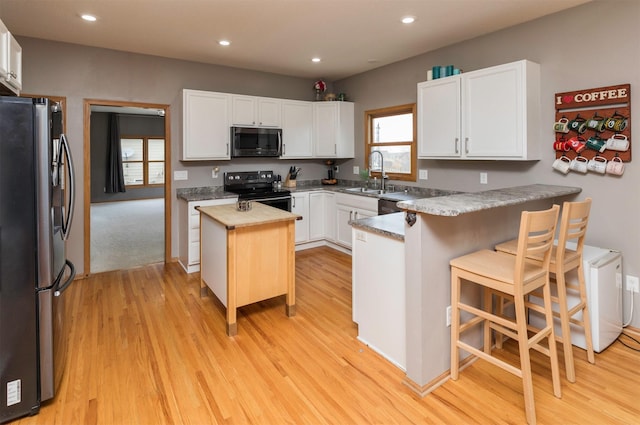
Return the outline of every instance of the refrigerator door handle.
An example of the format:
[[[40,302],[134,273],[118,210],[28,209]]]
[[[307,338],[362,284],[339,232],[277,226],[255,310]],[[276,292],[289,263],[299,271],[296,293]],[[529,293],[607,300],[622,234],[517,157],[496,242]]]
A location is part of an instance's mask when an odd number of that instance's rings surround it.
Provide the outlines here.
[[[74,279],[76,274],[75,267],[73,263],[68,260],[66,260],[66,266],[68,266],[70,270],[70,274],[66,281],[62,284],[58,283],[57,287],[54,291],[54,296],[57,297],[61,296],[64,291],[70,286]]]
[[[60,138],[61,147],[64,151],[66,158],[64,162],[67,166],[69,181],[69,204],[66,213],[66,217],[63,223],[62,230],[63,240],[67,240],[69,235],[74,212],[75,198],[75,178],[74,167],[70,149],[66,136],[61,133]]]

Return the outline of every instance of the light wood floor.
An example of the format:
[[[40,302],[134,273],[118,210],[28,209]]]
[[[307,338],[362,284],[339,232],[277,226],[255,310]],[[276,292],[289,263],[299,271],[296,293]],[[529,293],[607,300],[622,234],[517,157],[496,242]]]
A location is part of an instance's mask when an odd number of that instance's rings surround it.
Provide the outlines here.
[[[54,401],[44,406],[37,416],[17,420],[16,424],[212,424],[216,423],[297,424],[468,424],[516,424],[525,422],[520,380],[481,360],[462,371],[458,382],[450,381],[422,399],[401,383],[405,374],[356,340],[357,330],[351,319],[351,257],[325,247],[297,253],[297,316],[287,319],[282,297],[239,309],[238,336],[230,338],[225,335],[224,308],[213,297],[199,298],[199,274],[186,275],[177,264],[155,265],[119,272],[106,273],[73,283],[69,297],[72,302],[71,349],[61,390]],[[617,343],[596,357],[596,366],[587,363],[585,351],[575,348],[577,383],[562,381],[563,399],[553,397],[547,360],[534,351],[533,366],[538,422],[542,424],[640,424],[640,355]],[[515,345],[507,344],[504,355],[516,360]]]

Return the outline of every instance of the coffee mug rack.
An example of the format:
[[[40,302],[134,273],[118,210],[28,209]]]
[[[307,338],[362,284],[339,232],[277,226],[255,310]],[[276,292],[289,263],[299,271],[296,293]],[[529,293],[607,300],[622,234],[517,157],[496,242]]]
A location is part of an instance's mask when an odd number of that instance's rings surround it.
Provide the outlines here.
[[[560,93],[555,93],[555,122],[553,126],[555,137],[553,144],[557,159],[564,157],[572,160],[580,156],[596,165],[596,161],[613,161],[619,164],[631,162],[631,95],[630,84],[619,85]]]

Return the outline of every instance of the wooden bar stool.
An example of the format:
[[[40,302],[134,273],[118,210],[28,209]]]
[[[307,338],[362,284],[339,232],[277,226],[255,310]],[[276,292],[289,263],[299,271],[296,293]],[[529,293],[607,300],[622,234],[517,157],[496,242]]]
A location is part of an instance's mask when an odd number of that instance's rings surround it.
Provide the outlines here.
[[[576,378],[570,329],[572,324],[580,326],[584,329],[587,354],[587,358],[590,363],[595,363],[589,310],[587,302],[586,289],[583,266],[583,249],[592,199],[587,197],[583,202],[563,202],[558,238],[558,245],[553,247],[549,267],[549,271],[555,275],[556,291],[552,291],[552,301],[558,305],[558,311],[554,311],[554,316],[559,317],[561,325],[561,335],[556,334],[556,340],[562,343],[564,352],[566,376],[570,382],[575,382]],[[517,240],[511,240],[495,246],[496,251],[512,254],[516,254],[517,248]],[[567,290],[573,291],[579,295],[579,302],[574,306],[569,308],[567,297]],[[575,269],[579,278],[577,284],[567,283],[566,278],[566,273]],[[541,307],[531,302],[526,305],[531,309],[539,312],[543,312]],[[575,242],[575,249],[567,249],[567,242]],[[578,312],[582,313],[581,320],[575,317]],[[531,294],[541,298],[541,294],[539,292]],[[541,261],[541,257],[531,257],[535,260]]]
[[[522,211],[517,248],[517,252],[515,256],[490,250],[482,250],[450,260],[451,272],[451,297],[452,313],[451,336],[451,378],[457,381],[459,373],[459,350],[462,349],[515,375],[522,378],[526,418],[529,424],[534,424],[536,420],[530,357],[530,349],[534,349],[550,357],[554,396],[561,398],[559,370],[554,332],[549,279],[549,263],[558,218],[559,206],[555,204],[550,210],[531,212]],[[527,295],[538,289],[542,289],[547,325],[532,336],[528,335],[525,303]],[[520,368],[492,356],[491,330],[504,334],[519,342]],[[461,285],[463,280],[483,286],[483,309],[461,302]],[[513,299],[515,310],[515,319],[493,314],[493,293]],[[482,350],[474,347],[460,340],[460,334],[479,324],[484,324],[484,346]],[[461,310],[475,316],[461,325],[460,321]],[[532,261],[528,259],[533,256],[539,256],[543,261]],[[541,344],[543,339],[548,339],[548,348]]]

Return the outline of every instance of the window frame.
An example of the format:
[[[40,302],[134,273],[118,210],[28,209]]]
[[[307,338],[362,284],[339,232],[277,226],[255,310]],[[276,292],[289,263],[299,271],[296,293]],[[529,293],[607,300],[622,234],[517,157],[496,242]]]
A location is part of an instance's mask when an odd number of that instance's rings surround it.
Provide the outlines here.
[[[142,163],[143,171],[143,184],[125,184],[126,189],[146,188],[163,187],[166,183],[166,157],[163,161],[153,160],[149,160],[149,148],[148,144],[149,140],[164,140],[163,146],[166,146],[166,138],[158,136],[121,135],[120,136],[120,145],[122,150],[122,139],[138,139],[142,140],[143,158],[142,160],[137,160],[129,161],[121,159],[123,167],[128,163]],[[164,164],[164,182],[151,184],[149,182],[149,163],[160,163],[160,162]]]
[[[369,169],[369,157],[373,147],[378,145],[383,146],[411,146],[411,173],[399,173],[385,172],[389,180],[410,181],[417,182],[417,121],[416,112],[417,108],[416,103],[412,103],[364,111],[365,112],[364,123],[364,139],[365,155],[364,159],[365,169]],[[413,117],[413,141],[407,141],[397,142],[373,143],[373,137],[374,132],[373,125],[374,118],[381,118],[396,115],[408,114],[411,113]],[[370,177],[381,177],[379,171],[372,171]]]

